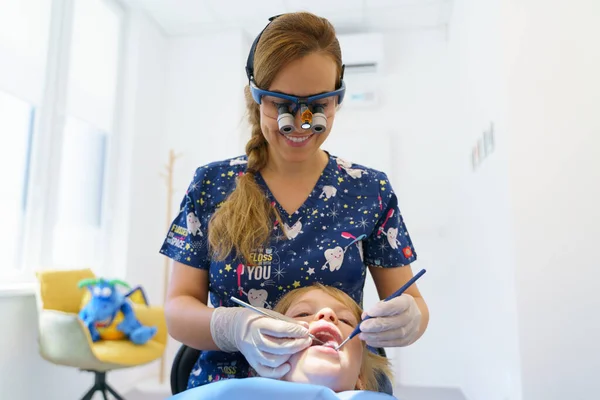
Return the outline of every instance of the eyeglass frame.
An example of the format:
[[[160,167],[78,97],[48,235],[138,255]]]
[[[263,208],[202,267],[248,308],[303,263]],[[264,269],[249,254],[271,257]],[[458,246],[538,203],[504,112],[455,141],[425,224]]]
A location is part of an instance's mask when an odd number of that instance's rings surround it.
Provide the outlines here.
[[[306,97],[299,97],[279,92],[275,92],[261,89],[256,85],[252,78],[249,83],[251,94],[255,102],[260,105],[262,102],[262,96],[270,96],[290,101],[295,107],[291,112],[294,116],[302,104],[309,106],[314,102],[323,98],[337,96],[338,98],[338,105],[341,104],[345,95],[346,87],[344,82],[342,79],[340,87],[333,91]]]

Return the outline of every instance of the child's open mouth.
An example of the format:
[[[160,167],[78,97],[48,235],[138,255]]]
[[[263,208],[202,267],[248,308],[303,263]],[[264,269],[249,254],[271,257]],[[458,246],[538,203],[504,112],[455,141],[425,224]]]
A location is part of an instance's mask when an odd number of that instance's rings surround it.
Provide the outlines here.
[[[335,326],[330,323],[324,322],[319,322],[311,327],[310,332],[314,336],[323,343],[322,344],[318,342],[314,341],[312,346],[320,346],[329,347],[335,349],[339,344],[342,340],[341,334]]]

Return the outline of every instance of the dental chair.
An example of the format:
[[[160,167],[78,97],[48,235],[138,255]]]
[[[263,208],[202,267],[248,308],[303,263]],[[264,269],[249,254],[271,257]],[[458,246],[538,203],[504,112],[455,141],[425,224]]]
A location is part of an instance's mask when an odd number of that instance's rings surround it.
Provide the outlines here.
[[[201,352],[202,351],[183,345],[179,349],[173,361],[170,377],[170,381],[171,391],[173,395],[183,392],[187,389],[188,380],[192,370]],[[378,376],[379,391],[393,396],[393,389],[391,381],[384,375]],[[385,349],[381,348],[376,348],[377,353],[382,356],[386,357]]]

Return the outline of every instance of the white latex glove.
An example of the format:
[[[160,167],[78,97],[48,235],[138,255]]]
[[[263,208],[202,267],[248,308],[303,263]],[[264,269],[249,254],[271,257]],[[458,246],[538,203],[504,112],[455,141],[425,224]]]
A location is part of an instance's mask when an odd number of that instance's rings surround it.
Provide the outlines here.
[[[397,347],[406,346],[414,342],[418,336],[421,320],[421,312],[414,298],[406,293],[388,301],[381,301],[377,303],[370,309],[362,314],[362,319],[368,315],[373,317],[362,322],[360,326],[362,331],[359,336],[364,341],[369,345],[373,347]]]
[[[215,343],[222,351],[229,352],[240,351],[249,363],[260,376],[277,379],[283,377],[289,370],[291,366],[287,362],[292,355],[312,345],[312,340],[308,335],[308,324],[286,322],[263,316],[251,310],[240,307],[218,307],[213,312],[210,324],[211,334]],[[269,312],[276,313],[270,309]]]

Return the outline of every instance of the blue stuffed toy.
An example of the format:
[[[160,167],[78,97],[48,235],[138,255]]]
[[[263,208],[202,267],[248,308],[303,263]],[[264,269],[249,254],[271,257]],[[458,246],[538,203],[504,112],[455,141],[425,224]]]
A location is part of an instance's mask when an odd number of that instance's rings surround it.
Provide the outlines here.
[[[143,299],[143,303],[148,304],[141,288],[137,287],[132,290],[125,282],[118,280],[108,280],[100,278],[93,278],[80,281],[77,287],[89,289],[89,296],[84,296],[85,305],[78,314],[80,318],[89,330],[93,343],[103,339],[111,340],[128,338],[133,344],[143,345],[155,336],[157,328],[143,325],[137,320],[129,297],[136,296]],[[123,286],[129,290],[125,294],[117,289],[117,285]]]

